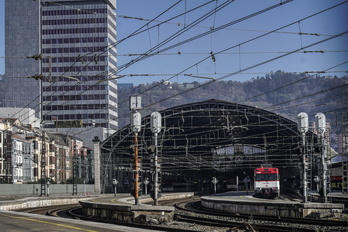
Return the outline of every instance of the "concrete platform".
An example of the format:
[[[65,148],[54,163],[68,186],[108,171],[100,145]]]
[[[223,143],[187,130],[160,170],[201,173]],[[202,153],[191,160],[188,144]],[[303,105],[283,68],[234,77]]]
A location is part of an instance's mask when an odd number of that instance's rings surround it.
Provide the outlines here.
[[[46,206],[73,204],[75,204],[79,203],[79,201],[83,200],[87,200],[94,199],[99,197],[101,196],[74,196],[68,195],[70,196],[63,196],[57,197],[59,196],[43,197],[25,197],[13,200],[4,200],[0,201],[0,210],[16,210],[26,208],[30,208]]]
[[[134,198],[130,197],[120,198],[116,200],[112,198],[99,199],[97,203],[94,199],[94,201],[80,201],[80,202],[84,216],[88,217],[92,217],[100,219],[113,220],[123,222],[133,222],[142,223],[151,222],[156,224],[160,223],[173,221],[175,208],[168,206],[155,206],[143,203],[151,203],[153,200],[148,196],[144,196],[139,199],[141,204],[134,205]],[[164,200],[193,197],[194,193],[189,192],[185,193],[163,194],[159,200]]]
[[[54,232],[71,232],[75,231],[94,232],[152,232],[154,231],[149,229],[144,228],[124,226],[120,225],[104,223],[88,221],[84,220],[79,220],[48,216],[44,215],[40,215],[18,212],[0,210],[0,223],[1,227],[0,231],[9,232],[47,231]]]
[[[236,214],[258,215],[265,216],[286,217],[303,218],[307,217],[310,218],[337,217],[343,213],[344,209],[344,204],[324,203],[303,203],[289,200],[271,199],[266,199],[256,198],[249,194],[248,196],[245,192],[228,192],[220,194],[201,197],[201,203],[203,207],[219,210]]]
[[[143,205],[144,204],[136,205],[130,205],[112,204],[89,202],[85,201],[81,201],[80,203],[82,207],[83,215],[87,217],[92,217],[100,219],[109,220],[113,220],[123,222],[130,222],[143,223],[151,221],[155,221],[155,223],[168,222],[173,220],[174,214],[174,207],[163,206],[159,206]]]

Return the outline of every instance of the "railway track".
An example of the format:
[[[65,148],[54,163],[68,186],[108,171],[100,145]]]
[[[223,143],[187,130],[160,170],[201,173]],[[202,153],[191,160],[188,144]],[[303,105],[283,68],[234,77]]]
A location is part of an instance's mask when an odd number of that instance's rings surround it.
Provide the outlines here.
[[[247,225],[257,231],[348,231],[348,221],[343,221],[320,219],[321,220],[302,218],[280,218],[263,216],[249,215],[237,215],[226,212],[209,209],[202,207],[199,200],[191,203],[185,202],[174,204],[177,210],[176,213],[178,220],[184,220],[193,223],[195,219],[206,222],[210,221],[212,225],[217,224],[232,226],[236,226],[235,222]],[[192,213],[195,216],[191,216]],[[327,230],[323,229],[327,227]]]
[[[47,206],[31,208],[27,208],[15,210],[15,211],[41,215],[45,215],[52,216],[68,218],[74,218],[67,213],[73,209],[77,209],[82,207],[78,204],[69,204],[67,205],[63,205]]]
[[[90,220],[107,223],[112,223],[126,226],[144,228],[155,230],[176,231],[214,231],[218,232],[237,231],[302,231],[348,231],[348,222],[327,220],[303,219],[265,217],[245,215],[233,215],[229,213],[208,209],[201,206],[199,195],[191,198],[171,200],[160,200],[158,204],[168,206],[175,206],[175,221],[164,225],[149,225],[108,221],[92,218],[85,218],[82,214],[80,205],[75,204],[60,206],[49,206],[18,210],[16,211],[62,217],[75,218],[85,220]]]

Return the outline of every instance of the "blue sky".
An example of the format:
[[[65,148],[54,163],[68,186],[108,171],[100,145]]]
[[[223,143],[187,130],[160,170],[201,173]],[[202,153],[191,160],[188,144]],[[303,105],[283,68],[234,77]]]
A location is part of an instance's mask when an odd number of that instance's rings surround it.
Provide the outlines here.
[[[136,63],[121,71],[117,74],[126,76],[118,80],[122,83],[132,83],[136,84],[145,83],[166,79],[175,82],[207,81],[207,79],[188,77],[190,75],[229,80],[245,81],[257,76],[262,76],[272,71],[282,70],[288,72],[323,71],[348,60],[348,34],[332,39],[331,37],[348,30],[348,3],[305,20],[301,19],[345,1],[339,0],[295,0],[291,2],[233,25],[214,33],[166,51],[159,55],[155,55]],[[118,45],[118,64],[122,65],[137,57],[131,54],[144,54],[151,48],[172,35],[204,14],[213,9],[216,3],[216,1],[186,15],[155,27],[150,30],[128,39]],[[147,23],[146,19],[151,19],[158,15],[178,1],[174,0],[118,0],[117,7],[117,36],[119,40],[124,38]],[[236,0],[218,12],[181,35],[162,46],[158,49],[166,48],[169,46],[241,18],[281,2],[280,0]],[[184,0],[148,26],[150,27],[202,4],[209,1],[202,1]],[[4,0],[0,0],[0,74],[4,74]],[[348,71],[348,65],[344,64],[333,69],[327,75],[344,76],[343,71]],[[294,24],[280,31],[250,42],[245,42],[263,34],[292,23]],[[310,47],[279,59],[274,58],[307,46]],[[230,47],[235,47],[220,54],[216,53]],[[172,75],[182,72],[187,75],[174,76]],[[211,52],[215,54],[215,63],[210,55]],[[124,18],[123,16],[135,17],[139,19]],[[226,1],[219,0],[219,5]],[[207,57],[206,61],[197,63]],[[326,39],[330,39],[325,42],[318,43]],[[316,46],[309,46],[317,42]]]

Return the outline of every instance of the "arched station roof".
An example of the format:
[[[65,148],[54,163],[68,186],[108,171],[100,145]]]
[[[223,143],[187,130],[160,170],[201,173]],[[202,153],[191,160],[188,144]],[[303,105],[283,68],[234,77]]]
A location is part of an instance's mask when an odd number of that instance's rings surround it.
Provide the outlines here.
[[[196,170],[230,168],[254,168],[263,163],[270,163],[274,166],[283,167],[298,167],[302,160],[298,152],[298,148],[301,143],[301,137],[297,130],[297,123],[272,112],[245,105],[213,99],[205,101],[178,106],[161,111],[162,121],[162,129],[158,136],[158,152],[162,166],[162,171],[169,171],[175,169],[181,169]],[[103,165],[128,168],[133,151],[129,148],[134,144],[134,134],[129,124],[111,136],[101,143],[101,152]],[[138,135],[139,154],[142,158],[143,169],[151,168],[151,155],[148,148],[154,144],[154,136],[150,129],[150,115],[142,117],[142,128]]]

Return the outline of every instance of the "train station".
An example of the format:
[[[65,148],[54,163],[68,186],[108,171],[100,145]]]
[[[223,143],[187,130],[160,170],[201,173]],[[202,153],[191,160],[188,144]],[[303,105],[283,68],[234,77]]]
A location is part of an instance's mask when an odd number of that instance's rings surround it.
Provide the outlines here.
[[[101,168],[94,171],[96,179],[92,193],[84,190],[83,197],[63,195],[59,197],[53,195],[48,198],[26,199],[0,203],[1,220],[8,218],[20,219],[22,213],[7,213],[3,210],[19,210],[32,207],[39,209],[44,206],[78,204],[79,214],[72,213],[74,218],[110,223],[119,223],[141,227],[153,223],[163,225],[177,225],[177,219],[185,216],[179,213],[176,205],[183,204],[186,210],[196,213],[202,210],[218,212],[218,215],[228,215],[234,218],[253,218],[266,217],[270,220],[279,220],[324,219],[331,226],[335,225],[342,226],[342,222],[332,222],[343,216],[348,199],[344,191],[330,191],[331,179],[327,171],[328,162],[338,154],[326,145],[323,131],[317,121],[318,128],[308,129],[308,122],[303,123],[303,119],[307,119],[302,112],[298,116],[298,123],[268,111],[245,105],[213,99],[206,101],[175,107],[140,117],[138,109],[132,109],[132,123],[114,134],[104,141],[94,138],[95,166]],[[82,231],[81,224],[70,225],[70,221],[63,225],[32,216],[31,220],[65,228],[75,227]],[[342,164],[330,165],[330,171],[343,177]],[[93,228],[95,224],[84,224],[83,228]],[[324,174],[328,174],[323,182]],[[257,223],[252,225],[257,228]]]
[[[141,194],[158,192],[158,197],[152,195],[155,205],[161,193],[186,191],[212,193],[213,197],[202,197],[202,205],[223,211],[232,202],[232,212],[245,214],[259,212],[271,216],[273,212],[266,210],[270,204],[278,209],[276,214],[291,217],[323,217],[334,211],[341,214],[345,209],[342,205],[333,203],[333,197],[328,204],[328,194],[330,190],[330,176],[327,169],[328,161],[338,155],[330,147],[326,146],[323,126],[319,120],[325,116],[318,114],[316,124],[309,131],[308,118],[305,113],[299,113],[297,123],[272,112],[245,105],[212,99],[207,101],[175,107],[159,112],[161,119],[160,129],[153,131],[152,115],[146,116],[136,123],[132,123],[107,139],[100,144],[101,160],[101,192],[110,193],[118,191],[132,193],[136,200]],[[216,197],[217,193],[243,190],[259,198],[250,197],[241,199],[233,194],[226,194],[231,198]],[[286,197],[297,198],[296,205],[285,202],[270,200],[275,198],[280,199]],[[258,205],[258,209],[247,207],[247,205]],[[270,199],[266,203],[258,199],[260,198]],[[237,205],[241,205],[242,210],[236,210]],[[319,202],[316,206],[307,202]]]
[[[254,180],[254,170],[263,166],[278,168],[281,192],[292,191],[303,195],[302,181],[305,177],[306,191],[316,190],[323,191],[321,180],[324,172],[322,166],[323,152],[325,161],[330,160],[338,154],[332,149],[324,145],[318,129],[312,128],[304,133],[301,132],[298,123],[268,111],[245,105],[212,99],[206,101],[174,107],[159,112],[162,118],[161,130],[154,141],[154,134],[151,129],[151,115],[141,118],[141,128],[138,133],[133,132],[132,125],[127,126],[100,143],[101,181],[101,192],[110,193],[114,191],[114,185],[113,181],[117,180],[117,191],[124,192],[130,192],[134,191],[135,149],[137,153],[138,164],[137,168],[139,193],[152,192],[156,168],[158,172],[159,191],[165,192],[176,191],[214,191],[214,185],[217,192],[248,189],[253,188]],[[158,156],[158,163],[155,169],[154,156]],[[135,133],[139,142],[135,143]],[[217,184],[211,184],[214,179]],[[329,180],[325,183],[329,187]],[[244,182],[248,178],[247,184]]]

